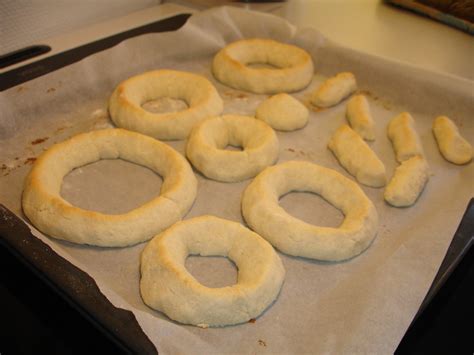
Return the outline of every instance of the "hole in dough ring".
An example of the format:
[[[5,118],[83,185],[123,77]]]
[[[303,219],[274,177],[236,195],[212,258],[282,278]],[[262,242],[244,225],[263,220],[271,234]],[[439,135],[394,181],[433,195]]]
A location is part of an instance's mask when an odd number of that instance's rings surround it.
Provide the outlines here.
[[[239,181],[253,177],[266,167],[273,164],[278,159],[279,147],[278,141],[275,131],[267,124],[250,116],[230,115],[225,115],[209,118],[194,127],[187,141],[186,154],[193,166],[209,178],[220,181],[229,182]],[[227,145],[244,147],[242,151],[233,151],[224,149]]]
[[[336,261],[348,259],[361,253],[369,246],[376,234],[378,223],[378,216],[374,206],[357,184],[335,171],[309,162],[301,161],[289,161],[266,169],[256,177],[244,192],[242,199],[242,213],[249,226],[260,235],[266,239],[275,247],[287,254],[321,260]],[[291,191],[308,191],[318,194],[343,212],[345,218],[342,224],[337,228],[315,226],[302,221],[288,214],[279,204],[279,197]]]
[[[277,297],[283,283],[285,272],[280,258],[270,244],[262,238],[239,223],[210,216],[202,216],[177,223],[151,240],[144,249],[141,258],[141,272],[140,289],[143,300],[149,306],[164,313],[172,319],[182,323],[197,325],[202,327],[231,325],[245,322],[260,315]],[[238,280],[235,285],[218,288],[210,288],[203,285],[194,278],[185,267],[186,257],[193,254],[204,256],[225,256],[234,261],[238,269]]]
[[[148,136],[121,129],[106,129],[77,135],[64,142],[54,145],[37,159],[26,180],[22,198],[22,205],[24,213],[39,230],[53,237],[77,243],[112,247],[132,245],[150,239],[159,232],[182,218],[192,205],[196,196],[197,182],[190,166],[184,157],[167,145]],[[61,184],[64,177],[75,168],[104,159],[117,159],[120,158],[149,168],[164,178],[159,196],[137,208],[123,214],[112,215],[75,207],[63,199],[60,195]]]
[[[304,50],[298,47],[268,39],[255,38],[239,40],[229,44],[218,52],[213,59],[212,69],[215,77],[221,82],[231,87],[260,94],[271,94],[297,91],[306,87],[312,81],[314,68],[311,56]],[[247,64],[270,64],[277,68],[252,68]]]
[[[132,77],[119,84],[111,96],[109,103],[109,112],[114,123],[119,127],[145,134],[158,139],[168,140],[185,139],[194,125],[206,117],[218,115],[223,111],[223,102],[215,88],[208,79],[202,76],[186,72],[171,70],[156,70]],[[178,112],[160,113],[151,113],[140,106],[149,101],[160,97],[169,97],[184,100],[190,108]]]

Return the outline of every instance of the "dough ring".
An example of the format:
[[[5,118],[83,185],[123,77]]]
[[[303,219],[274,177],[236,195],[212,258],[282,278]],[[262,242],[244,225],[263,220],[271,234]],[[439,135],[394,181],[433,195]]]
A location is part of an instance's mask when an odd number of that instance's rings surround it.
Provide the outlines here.
[[[221,82],[231,87],[259,94],[273,94],[283,92],[291,92],[303,89],[311,82],[313,75],[313,63],[310,55],[304,50],[298,47],[268,39],[255,38],[238,40],[228,45],[219,51],[214,58],[212,68],[214,76]],[[268,64],[277,68],[252,68],[247,64]]]
[[[377,232],[378,218],[375,207],[356,183],[333,170],[306,161],[289,161],[268,168],[258,175],[245,190],[242,199],[242,213],[249,226],[282,252],[292,255],[321,260],[338,261],[353,257],[364,251],[370,244]],[[337,228],[315,226],[304,222],[288,214],[279,204],[279,198],[290,191],[309,191],[318,194],[343,212],[345,216],[343,223]]]
[[[213,85],[205,78],[199,75],[186,72],[171,70],[156,70],[135,76],[124,81],[114,91],[109,102],[109,112],[114,123],[119,127],[145,134],[162,140],[185,139],[194,125],[207,117],[218,115],[223,111],[223,102]],[[140,106],[149,101],[160,97],[169,97],[184,100],[190,108],[178,112],[160,113],[151,113]]]
[[[190,208],[196,196],[197,182],[190,166],[184,157],[167,145],[147,136],[121,129],[106,129],[77,135],[68,140],[53,146],[38,158],[26,180],[22,198],[23,212],[39,230],[53,237],[77,243],[113,247],[132,245],[149,239],[161,231],[182,218]],[[147,167],[160,175],[163,179],[160,196],[124,214],[110,215],[74,207],[60,196],[61,183],[65,175],[75,168],[103,159],[117,159],[120,158]]]
[[[255,233],[238,223],[211,216],[201,216],[195,218],[179,222],[157,236],[148,243],[141,256],[141,272],[140,289],[143,300],[149,306],[164,313],[172,319],[182,323],[197,325],[201,327],[230,325],[245,322],[260,315],[277,297],[283,282],[285,273],[281,260],[271,245]],[[196,280],[186,269],[185,260],[190,253],[205,256],[226,256],[236,263],[238,270],[238,283],[232,286],[217,288],[206,287]]]
[[[229,182],[239,181],[253,177],[266,167],[274,163],[278,159],[279,147],[277,136],[273,129],[264,122],[248,116],[232,115],[224,115],[218,117],[208,118],[194,128],[189,136],[186,149],[186,154],[193,166],[209,178],[220,181]],[[227,145],[244,147],[242,151],[233,151],[224,149]]]

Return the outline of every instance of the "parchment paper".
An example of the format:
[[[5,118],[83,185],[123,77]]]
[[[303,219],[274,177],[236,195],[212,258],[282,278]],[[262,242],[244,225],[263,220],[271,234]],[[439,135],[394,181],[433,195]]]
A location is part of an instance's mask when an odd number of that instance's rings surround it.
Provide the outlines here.
[[[423,70],[350,50],[328,42],[314,29],[297,29],[280,18],[235,8],[217,8],[195,15],[177,32],[146,35],[130,40],[61,70],[1,93],[0,148],[1,156],[0,201],[21,217],[20,199],[23,180],[36,156],[51,145],[77,133],[112,126],[106,111],[108,98],[118,82],[143,71],[160,68],[171,68],[190,71],[204,75],[215,84],[225,102],[225,113],[252,114],[266,95],[253,95],[225,87],[213,79],[210,69],[212,56],[228,42],[245,37],[268,37],[298,45],[310,51],[315,63],[316,73],[311,86],[293,95],[307,104],[310,93],[327,77],[341,71],[352,71],[356,76],[360,90],[367,94],[376,123],[377,139],[371,146],[385,164],[389,178],[397,165],[391,145],[386,135],[386,125],[391,118],[405,109],[413,114],[433,176],[416,204],[409,208],[392,208],[383,201],[383,190],[361,186],[378,209],[380,224],[377,237],[369,249],[358,257],[339,263],[312,261],[280,254],[287,272],[285,282],[277,300],[255,322],[221,328],[205,329],[177,324],[164,315],[145,306],[139,295],[139,255],[145,244],[127,248],[100,248],[76,245],[34,233],[60,254],[91,275],[97,282],[101,290],[115,306],[133,311],[142,327],[161,353],[390,353],[394,351],[419,307],[434,277],[473,191],[474,165],[456,166],[445,161],[438,152],[431,130],[431,123],[437,114],[450,115],[472,145],[474,136],[472,82]],[[92,164],[75,170],[65,178],[61,193],[69,201],[82,207],[117,213],[133,208],[159,193],[160,178],[148,170],[129,163],[113,161]],[[331,109],[311,111],[308,125],[303,130],[287,133],[277,132],[280,143],[279,163],[291,159],[306,160],[332,168],[351,178],[326,147],[330,136],[345,120],[345,101]],[[240,196],[250,180],[232,184],[211,181],[196,172],[199,184],[198,196],[186,219],[203,214],[211,214],[243,223],[240,211]],[[337,226],[344,218],[340,212],[316,195],[308,193],[291,193],[280,200],[285,209],[297,217],[318,225]],[[186,265],[201,281],[213,286],[235,282],[235,268],[223,258],[194,258]],[[167,142],[183,154],[184,141]]]

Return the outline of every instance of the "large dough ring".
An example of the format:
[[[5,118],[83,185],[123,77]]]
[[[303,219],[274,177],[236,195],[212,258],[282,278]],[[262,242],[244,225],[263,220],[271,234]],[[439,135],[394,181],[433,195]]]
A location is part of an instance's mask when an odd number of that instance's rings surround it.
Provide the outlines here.
[[[306,87],[311,81],[313,77],[313,64],[311,56],[304,50],[298,47],[268,39],[245,39],[236,41],[226,46],[217,53],[213,60],[212,68],[214,76],[221,82],[234,88],[261,94],[272,94],[297,91]],[[277,68],[252,68],[247,64],[270,64]]]
[[[25,182],[22,203],[24,213],[39,230],[53,237],[77,243],[111,247],[132,245],[150,239],[159,232],[182,218],[192,205],[196,196],[197,182],[190,166],[184,157],[167,145],[148,136],[121,129],[106,129],[77,135],[68,140],[53,146],[37,159]],[[119,158],[148,167],[160,175],[163,179],[160,196],[124,214],[110,215],[83,209],[71,205],[60,196],[61,183],[65,175],[75,168],[103,159],[117,159]]]
[[[186,153],[193,166],[209,178],[226,182],[234,182],[253,177],[266,167],[274,163],[278,159],[279,146],[276,134],[270,126],[262,121],[249,116],[231,115],[224,115],[218,117],[208,118],[193,128],[187,142]],[[225,150],[227,145],[243,147],[242,151]]]
[[[157,236],[146,245],[141,257],[141,275],[140,288],[142,297],[145,303],[152,308],[161,311],[171,318],[182,323],[197,325],[202,327],[230,325],[245,322],[260,315],[277,297],[283,282],[285,273],[281,260],[271,245],[258,235],[238,223],[211,216],[203,216],[179,222]],[[236,285],[218,288],[209,288],[197,281],[185,268],[185,259],[191,254],[206,256],[225,256],[234,261],[238,269],[238,280]]]
[[[242,198],[242,213],[249,226],[278,249],[287,254],[321,260],[339,261],[353,257],[364,251],[375,237],[378,223],[378,216],[374,206],[357,184],[335,171],[312,163],[301,161],[289,161],[266,169],[256,177],[246,189]],[[320,227],[306,223],[288,214],[278,203],[279,197],[291,191],[310,191],[318,194],[343,212],[345,216],[343,223],[338,228]]]
[[[194,125],[206,117],[218,115],[223,111],[223,102],[215,88],[207,79],[199,75],[186,72],[171,70],[156,70],[135,76],[124,81],[114,91],[109,102],[109,110],[112,120],[117,126],[151,136],[155,138],[164,140],[185,139]],[[161,97],[167,97],[184,100],[190,108],[177,112],[163,113],[151,113],[140,106],[148,101]]]

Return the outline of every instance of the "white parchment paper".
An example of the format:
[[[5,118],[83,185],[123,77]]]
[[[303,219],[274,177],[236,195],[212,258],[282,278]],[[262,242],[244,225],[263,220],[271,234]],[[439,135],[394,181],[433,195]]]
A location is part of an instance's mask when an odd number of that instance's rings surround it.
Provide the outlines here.
[[[20,202],[23,181],[35,157],[50,146],[77,133],[112,126],[107,113],[107,101],[114,87],[121,81],[135,74],[158,68],[173,68],[202,74],[214,83],[225,102],[225,112],[253,115],[257,106],[267,96],[250,94],[228,88],[213,79],[210,69],[212,56],[227,43],[240,38],[267,37],[301,46],[311,53],[315,63],[315,76],[311,85],[294,96],[307,104],[311,92],[327,77],[341,71],[352,71],[356,76],[360,90],[368,96],[377,129],[377,139],[371,146],[385,164],[389,177],[397,165],[386,131],[387,121],[405,109],[413,114],[433,175],[414,207],[392,208],[383,201],[383,190],[361,186],[378,209],[380,224],[377,238],[365,253],[349,261],[337,263],[312,261],[280,254],[288,274],[278,299],[255,322],[222,328],[205,329],[177,324],[164,315],[145,306],[139,295],[139,255],[145,244],[127,248],[100,248],[77,245],[49,238],[36,231],[36,235],[73,263],[91,275],[113,305],[133,311],[144,331],[162,353],[390,353],[394,351],[418,309],[435,275],[469,200],[473,196],[474,164],[456,166],[445,161],[438,152],[431,130],[431,124],[436,115],[448,115],[458,124],[463,135],[473,144],[474,136],[473,82],[422,70],[350,50],[328,42],[316,30],[295,28],[280,18],[235,8],[217,8],[194,15],[183,28],[175,32],[145,35],[127,41],[70,66],[1,93],[0,146],[0,202],[22,217]],[[95,163],[75,170],[64,179],[62,195],[77,206],[118,213],[135,207],[159,193],[160,178],[148,170],[129,163],[111,161]],[[303,130],[287,133],[278,132],[280,147],[279,163],[291,159],[306,160],[332,168],[351,178],[326,147],[329,137],[345,120],[345,101],[331,109],[311,111],[308,125]],[[232,184],[211,181],[196,173],[199,183],[198,196],[186,219],[203,214],[210,214],[244,223],[240,211],[240,196],[250,180]],[[297,217],[318,225],[337,226],[343,218],[340,212],[316,195],[308,193],[291,193],[280,200],[284,208]],[[190,261],[189,268],[203,282],[218,285],[232,283],[236,271],[224,260]],[[184,141],[167,142],[183,154]]]

